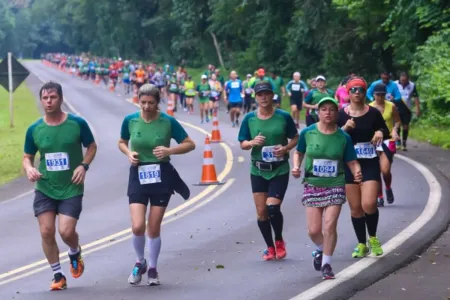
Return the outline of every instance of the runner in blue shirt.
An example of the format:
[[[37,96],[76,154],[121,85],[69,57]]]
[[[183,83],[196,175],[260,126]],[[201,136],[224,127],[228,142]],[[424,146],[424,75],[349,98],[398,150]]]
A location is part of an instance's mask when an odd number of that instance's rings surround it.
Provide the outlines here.
[[[234,70],[230,74],[230,80],[226,83],[225,90],[226,91],[225,96],[225,102],[230,104],[230,116],[233,127],[239,126],[239,122],[240,110],[242,106],[243,85],[241,80],[237,79],[237,74]]]
[[[373,92],[376,85],[380,83],[384,83],[387,89],[386,100],[393,102],[397,105],[401,100],[402,102],[402,97],[397,85],[394,81],[391,80],[391,76],[388,72],[384,72],[380,74],[380,79],[372,83],[367,91],[366,97],[372,102],[374,99]]]

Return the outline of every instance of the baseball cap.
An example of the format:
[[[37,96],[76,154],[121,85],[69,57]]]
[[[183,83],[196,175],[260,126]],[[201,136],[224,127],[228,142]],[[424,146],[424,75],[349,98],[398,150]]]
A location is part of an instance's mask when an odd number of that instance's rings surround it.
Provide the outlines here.
[[[253,76],[251,74],[246,74],[248,75],[245,77],[250,78]]]
[[[258,76],[264,76],[265,74],[265,70],[261,68],[259,69],[258,69],[257,73],[258,71]]]
[[[387,92],[386,85],[383,83],[378,83],[374,88],[373,94],[386,94]]]
[[[269,82],[265,81],[263,81],[256,84],[254,90],[256,95],[257,93],[264,91],[268,91],[273,92],[273,90],[272,86]]]
[[[318,103],[318,107],[319,107],[325,103],[327,103],[327,102],[335,104],[338,108],[339,106],[339,105],[337,101],[333,98],[329,97],[325,97],[321,99]]]
[[[317,81],[321,80],[326,81],[326,78],[322,75],[320,75],[316,77],[315,80]]]
[[[203,75],[202,74],[201,79],[207,79],[207,76],[205,75]]]

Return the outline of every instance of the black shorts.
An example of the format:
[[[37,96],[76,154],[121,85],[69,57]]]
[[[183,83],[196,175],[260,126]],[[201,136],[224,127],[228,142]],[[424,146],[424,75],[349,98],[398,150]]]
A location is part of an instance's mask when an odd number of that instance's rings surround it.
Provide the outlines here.
[[[288,186],[289,180],[289,173],[277,176],[269,180],[267,180],[261,176],[251,174],[251,179],[252,193],[267,193],[269,197],[275,198],[283,201]]]
[[[302,106],[303,100],[299,98],[296,98],[290,97],[290,104],[291,106],[295,105],[297,106],[297,110],[300,111],[302,110]]]
[[[53,211],[57,213],[55,214],[60,214],[72,217],[78,220],[82,210],[82,201],[83,195],[79,195],[68,199],[61,200],[57,200],[49,197],[43,193],[35,189],[35,196],[33,204],[34,214],[36,218],[41,214],[48,211]]]
[[[170,194],[161,194],[147,195],[149,196],[143,195],[139,195],[135,194],[130,196],[129,197],[129,204],[138,203],[147,206],[149,202],[151,206],[167,207],[169,203],[170,199],[172,195]]]
[[[410,110],[403,101],[395,101],[395,104],[399,113],[400,118],[402,126],[403,125],[409,125],[411,121],[412,117],[412,114]]]
[[[241,102],[231,102],[229,103],[230,107],[231,108],[241,108],[243,103]]]
[[[377,156],[376,158],[370,159],[358,159],[358,161],[361,167],[362,176],[363,178],[362,182],[371,181],[376,181],[381,182],[381,177],[380,172],[381,174],[379,159]],[[347,165],[345,165],[345,178],[346,184],[355,184],[353,175]]]

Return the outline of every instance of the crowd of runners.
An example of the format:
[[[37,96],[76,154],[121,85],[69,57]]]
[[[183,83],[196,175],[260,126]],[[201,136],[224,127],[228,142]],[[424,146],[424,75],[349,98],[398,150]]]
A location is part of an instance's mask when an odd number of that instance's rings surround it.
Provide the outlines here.
[[[194,111],[194,98],[198,99],[201,122],[208,122],[221,103],[226,105],[232,127],[239,127],[238,138],[241,148],[251,152],[250,182],[257,215],[257,224],[267,247],[263,255],[264,260],[283,259],[287,254],[283,233],[284,219],[281,208],[290,177],[300,178],[303,173],[303,188],[302,203],[306,209],[308,234],[315,246],[312,256],[314,269],[321,272],[323,279],[333,279],[332,258],[337,242],[337,225],[342,205],[348,202],[357,245],[351,254],[352,258],[362,258],[370,254],[377,256],[384,254],[377,232],[380,205],[384,207],[383,184],[388,204],[394,202],[391,167],[397,149],[406,150],[408,131],[413,109],[420,115],[418,92],[406,73],[402,73],[398,81],[392,81],[389,73],[383,72],[380,79],[368,85],[362,77],[352,74],[345,77],[335,91],[328,89],[325,76],[320,75],[304,83],[299,72],[295,72],[287,85],[277,72],[271,72],[269,77],[263,67],[241,79],[235,71],[231,71],[227,80],[210,64],[198,83],[181,67],[175,71],[168,65],[161,67],[117,59],[105,59],[49,54],[44,58],[56,65],[70,68],[70,72],[86,80],[95,80],[101,76],[106,83],[122,84],[128,93],[136,87],[140,111],[124,117],[117,146],[130,162],[128,192],[133,237],[132,242],[137,258],[128,280],[131,285],[140,284],[143,275],[147,273],[149,285],[160,285],[157,263],[161,247],[161,222],[171,197],[176,192],[186,199],[190,197],[190,190],[170,161],[170,156],[185,154],[195,149],[195,144],[175,117],[161,111],[159,104],[172,95],[178,102],[177,106],[191,115]],[[51,290],[66,289],[66,279],[59,262],[59,251],[55,240],[56,216],[59,215],[58,230],[68,249],[72,277],[77,278],[83,274],[84,266],[76,225],[81,213],[85,174],[94,158],[97,147],[87,122],[80,117],[62,111],[63,94],[61,84],[49,82],[43,85],[39,94],[45,115],[30,126],[26,134],[23,165],[30,180],[36,183],[34,212],[39,222],[43,249],[54,274]],[[283,96],[289,96],[291,113],[279,109]],[[299,130],[299,113],[306,109],[306,128]],[[33,162],[37,152],[41,153],[39,167],[35,168]],[[149,254],[145,259],[144,250],[147,243]],[[171,138],[178,143],[171,147]],[[82,146],[88,148],[83,156]],[[288,162],[293,149],[292,163]],[[241,113],[245,116],[239,121]]]

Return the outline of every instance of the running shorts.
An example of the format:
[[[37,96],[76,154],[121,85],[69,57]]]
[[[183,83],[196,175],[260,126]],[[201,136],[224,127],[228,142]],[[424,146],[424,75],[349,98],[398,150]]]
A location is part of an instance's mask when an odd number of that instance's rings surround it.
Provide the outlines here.
[[[231,102],[229,103],[231,108],[241,108],[243,103],[242,102],[242,101],[238,102]]]
[[[295,105],[297,106],[297,110],[300,111],[302,110],[302,104],[303,102],[301,98],[298,98],[290,97],[290,104],[291,106]]]
[[[361,167],[362,176],[363,178],[362,182],[371,181],[376,181],[381,182],[381,177],[380,172],[381,174],[379,159],[377,156],[376,158],[368,159],[358,159],[358,161]],[[353,175],[347,165],[345,165],[345,178],[346,184],[355,184]]]
[[[269,180],[266,179],[261,176],[251,174],[251,181],[252,193],[267,193],[269,197],[275,198],[283,201],[288,186],[289,180],[289,172],[275,177]]]
[[[74,218],[78,220],[82,210],[82,201],[83,195],[79,195],[71,198],[62,200],[58,200],[51,198],[45,194],[35,189],[35,197],[33,203],[35,217],[37,217],[41,214],[48,211],[53,211],[57,214],[65,215]]]

